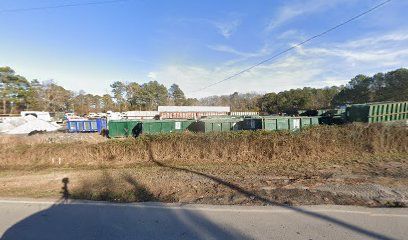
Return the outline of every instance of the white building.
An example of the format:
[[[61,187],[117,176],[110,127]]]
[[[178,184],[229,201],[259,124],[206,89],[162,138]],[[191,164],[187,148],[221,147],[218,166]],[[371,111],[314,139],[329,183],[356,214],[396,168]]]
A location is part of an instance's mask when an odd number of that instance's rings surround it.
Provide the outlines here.
[[[217,116],[228,115],[230,112],[230,106],[159,106],[158,111],[161,119],[198,119],[202,117],[211,116]]]

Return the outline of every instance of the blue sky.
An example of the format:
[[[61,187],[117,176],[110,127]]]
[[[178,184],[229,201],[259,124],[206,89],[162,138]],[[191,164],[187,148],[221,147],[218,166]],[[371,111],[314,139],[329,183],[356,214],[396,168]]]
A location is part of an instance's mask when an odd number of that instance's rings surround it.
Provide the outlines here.
[[[167,86],[178,83],[189,97],[200,97],[218,94],[229,94],[235,91],[263,93],[307,86],[318,87],[344,84],[356,74],[363,73],[368,75],[408,66],[408,0],[394,0],[377,10],[343,27],[238,77],[201,91],[196,90],[222,79],[343,21],[381,2],[381,0],[288,0],[284,1],[262,0],[208,0],[204,1],[182,0],[130,0],[118,3],[21,12],[1,12],[6,9],[55,6],[68,3],[87,3],[91,0],[0,0],[0,21],[2,25],[0,35],[0,66],[10,66],[30,80],[35,78],[41,81],[53,80],[68,89],[76,91],[83,90],[90,93],[101,94],[110,92],[110,84],[117,80],[142,83],[154,79]]]

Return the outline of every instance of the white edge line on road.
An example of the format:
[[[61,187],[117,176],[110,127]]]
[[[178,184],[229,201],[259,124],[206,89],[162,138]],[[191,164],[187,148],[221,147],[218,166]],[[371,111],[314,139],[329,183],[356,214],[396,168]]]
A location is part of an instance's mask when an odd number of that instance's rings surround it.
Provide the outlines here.
[[[408,218],[408,215],[404,214],[385,214],[373,213],[369,211],[355,211],[351,210],[331,209],[309,209],[301,207],[287,207],[290,209],[280,209],[283,208],[287,208],[284,206],[271,206],[279,209],[244,209],[245,206],[234,205],[230,206],[220,206],[206,207],[191,205],[178,205],[174,206],[170,204],[168,205],[141,204],[139,203],[115,203],[101,202],[79,201],[69,201],[68,203],[48,201],[38,201],[16,200],[0,200],[0,204],[2,203],[17,204],[32,204],[53,205],[57,204],[68,205],[85,205],[104,206],[127,207],[145,208],[156,209],[162,209],[177,210],[181,209],[186,210],[200,211],[223,212],[231,212],[254,213],[292,213],[297,211],[289,208],[298,208],[303,210],[312,212],[331,213],[363,214],[375,217],[404,217]],[[234,206],[238,207],[238,209],[230,208]]]

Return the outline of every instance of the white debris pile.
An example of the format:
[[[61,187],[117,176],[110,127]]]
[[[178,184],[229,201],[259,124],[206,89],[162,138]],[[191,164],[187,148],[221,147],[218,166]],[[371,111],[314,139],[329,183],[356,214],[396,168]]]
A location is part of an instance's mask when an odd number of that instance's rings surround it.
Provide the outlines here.
[[[0,122],[0,133],[4,133],[10,130],[11,129],[12,129],[16,127],[11,124],[7,122]]]
[[[58,130],[61,127],[55,123],[49,122],[39,119],[34,116],[30,115],[22,117],[17,117],[4,119],[2,123],[0,123],[0,133],[11,134],[28,134],[34,131],[45,131],[50,132]]]

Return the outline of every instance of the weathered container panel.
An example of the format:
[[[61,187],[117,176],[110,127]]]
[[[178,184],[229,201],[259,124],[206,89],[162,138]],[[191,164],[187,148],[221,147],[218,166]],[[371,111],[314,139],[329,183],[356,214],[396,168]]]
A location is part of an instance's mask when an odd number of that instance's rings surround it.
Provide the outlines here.
[[[109,122],[109,137],[127,137],[131,136],[136,137],[143,133],[144,134],[149,134],[166,133],[186,131],[186,130],[190,125],[193,121],[179,120],[180,121],[162,120],[148,120],[144,121],[126,120],[113,120]]]
[[[224,132],[241,130],[241,126],[242,120],[241,118],[211,118],[213,119],[208,119],[197,121],[191,124],[189,128],[187,128],[191,131],[196,132]]]
[[[128,127],[129,121],[121,120],[110,120],[108,123],[109,137],[113,138],[122,137],[126,137],[131,136],[131,128],[129,131],[129,125]]]
[[[352,122],[365,122],[372,123],[383,122],[404,120],[407,119],[408,112],[407,108],[408,102],[383,102],[381,103],[355,104],[349,106],[346,110],[346,115],[347,121]]]
[[[292,117],[284,117],[268,116],[266,117],[261,117],[245,118],[242,125],[244,130],[266,130],[270,131],[279,130],[297,130],[303,128],[309,127],[313,125],[318,125],[319,123],[318,117],[304,117],[300,118]]]

